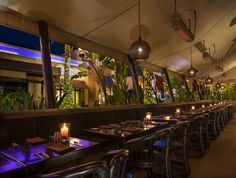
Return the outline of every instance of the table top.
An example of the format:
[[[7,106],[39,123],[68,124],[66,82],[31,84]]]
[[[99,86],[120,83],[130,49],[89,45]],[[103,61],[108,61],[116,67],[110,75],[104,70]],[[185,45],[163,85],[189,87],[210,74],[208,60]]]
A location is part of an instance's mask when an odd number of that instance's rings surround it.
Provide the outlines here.
[[[96,135],[102,137],[106,138],[115,139],[116,142],[118,140],[123,141],[127,141],[127,140],[141,136],[145,134],[149,134],[154,132],[160,129],[167,127],[170,124],[167,122],[155,122],[155,121],[148,123],[144,123],[143,121],[137,120],[128,120],[128,121],[117,124],[102,125],[95,128],[86,129],[85,131],[88,133]]]
[[[8,147],[4,149],[0,150],[0,154],[6,158],[6,160],[2,159],[2,165],[6,166],[5,170],[8,167],[16,167],[22,165],[26,166],[29,172],[32,172],[51,168],[55,166],[64,164],[69,162],[80,158],[85,154],[82,153],[85,153],[92,148],[98,145],[99,144],[95,142],[82,139],[75,138],[71,138],[70,140],[70,144],[68,144],[72,149],[73,150],[66,153],[61,154],[47,149],[48,146],[53,144],[52,142],[48,142],[43,144],[35,145],[24,143],[14,147]],[[17,162],[21,164],[19,165],[17,163]],[[0,167],[1,169],[1,165],[0,163]],[[13,160],[11,161],[8,160]]]
[[[6,173],[11,171],[15,171],[20,169],[24,169],[25,168],[24,165],[21,164],[15,161],[4,157],[0,155],[0,174]]]

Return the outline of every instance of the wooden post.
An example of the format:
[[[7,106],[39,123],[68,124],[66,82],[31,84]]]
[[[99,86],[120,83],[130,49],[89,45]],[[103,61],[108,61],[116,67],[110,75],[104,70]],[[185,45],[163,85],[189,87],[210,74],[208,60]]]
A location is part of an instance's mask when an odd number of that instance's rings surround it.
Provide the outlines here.
[[[188,96],[192,95],[191,94],[188,84],[186,80],[186,78],[183,74],[182,76],[182,80],[185,86],[186,90]]]
[[[174,94],[173,93],[172,86],[170,82],[169,75],[166,68],[163,68],[163,71],[165,75],[169,90],[169,94],[170,94],[172,101],[173,102],[175,102]]]
[[[135,67],[135,65],[133,60],[129,55],[128,60],[129,64],[132,75],[132,78],[134,85],[137,95],[138,102],[141,104],[143,104],[143,98],[141,92],[141,88],[138,83],[138,78],[137,73]]]
[[[49,40],[48,33],[48,27],[47,22],[46,22],[42,20],[38,21],[39,32],[40,40],[40,44],[42,60],[42,64],[44,81],[46,92],[45,91],[46,107],[49,108],[55,108],[55,101],[54,86],[53,81],[52,68],[50,52]]]
[[[193,79],[194,84],[198,93],[200,100],[202,100],[202,96],[197,82],[196,79]]]

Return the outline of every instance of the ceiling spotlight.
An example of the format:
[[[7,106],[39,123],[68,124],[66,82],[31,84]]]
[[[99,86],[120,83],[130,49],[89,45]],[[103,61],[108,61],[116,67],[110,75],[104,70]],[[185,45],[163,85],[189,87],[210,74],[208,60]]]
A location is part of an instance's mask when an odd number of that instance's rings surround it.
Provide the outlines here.
[[[145,41],[141,39],[141,20],[140,11],[141,5],[140,3],[142,2],[139,2],[139,39],[131,44],[130,49],[130,55],[132,59],[136,61],[137,60],[145,60],[149,58],[149,53],[151,52],[151,48],[149,44]]]
[[[212,84],[213,82],[213,77],[212,79],[209,75],[205,80],[205,83],[208,84]]]

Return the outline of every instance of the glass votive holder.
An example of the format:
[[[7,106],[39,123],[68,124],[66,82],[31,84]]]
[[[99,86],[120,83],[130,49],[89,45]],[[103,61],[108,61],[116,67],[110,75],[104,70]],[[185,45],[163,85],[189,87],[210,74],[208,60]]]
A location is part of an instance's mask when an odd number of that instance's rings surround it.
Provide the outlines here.
[[[203,104],[201,108],[202,108],[203,111],[205,111],[205,105]]]
[[[194,112],[195,112],[195,106],[191,106],[191,111]]]
[[[146,122],[149,123],[151,122],[152,118],[152,112],[146,112],[145,114]]]
[[[166,116],[165,115],[164,120],[170,120],[171,118],[171,116]]]
[[[60,123],[59,125],[60,133],[62,140],[67,141],[70,136],[70,123]]]
[[[180,117],[181,113],[181,109],[180,108],[176,108],[176,113],[175,111],[176,117]]]
[[[145,116],[149,121],[152,117],[152,112],[146,112],[145,115]]]

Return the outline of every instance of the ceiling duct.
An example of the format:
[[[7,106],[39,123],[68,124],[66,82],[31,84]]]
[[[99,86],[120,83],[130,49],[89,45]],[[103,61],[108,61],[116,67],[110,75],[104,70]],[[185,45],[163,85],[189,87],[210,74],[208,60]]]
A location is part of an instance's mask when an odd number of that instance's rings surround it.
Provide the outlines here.
[[[171,18],[172,26],[175,30],[181,39],[182,39],[187,42],[191,42],[193,41],[195,37],[196,25],[196,12],[195,10],[193,11],[194,15],[194,29],[192,33],[191,26],[191,19],[189,19],[189,24],[186,24],[184,20],[184,19],[180,13],[177,13],[176,2],[176,0],[174,0],[174,4],[175,12],[172,16]]]
[[[211,52],[210,48],[207,49],[205,45],[205,41],[203,41],[205,40],[198,42],[195,44],[194,45],[202,54],[203,59],[212,63],[215,65],[215,69],[220,72],[224,71],[223,70],[222,60],[217,61],[214,56],[216,51],[216,48],[214,43],[213,46],[213,51],[212,55]]]

